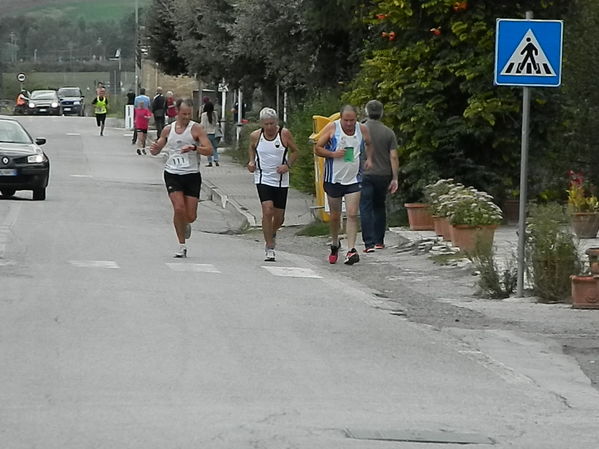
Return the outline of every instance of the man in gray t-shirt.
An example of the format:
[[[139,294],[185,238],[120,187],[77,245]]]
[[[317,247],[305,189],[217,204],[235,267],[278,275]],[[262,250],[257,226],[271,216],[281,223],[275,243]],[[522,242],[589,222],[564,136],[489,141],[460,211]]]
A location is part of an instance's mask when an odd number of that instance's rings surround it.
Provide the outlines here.
[[[399,165],[397,151],[397,140],[394,132],[380,121],[383,114],[383,104],[376,100],[370,100],[365,107],[368,118],[366,125],[370,132],[373,150],[371,167],[364,170],[361,187],[360,213],[362,236],[365,246],[364,253],[372,252],[376,249],[383,249],[386,226],[386,208],[385,204],[387,192],[394,193],[398,190],[398,175]]]

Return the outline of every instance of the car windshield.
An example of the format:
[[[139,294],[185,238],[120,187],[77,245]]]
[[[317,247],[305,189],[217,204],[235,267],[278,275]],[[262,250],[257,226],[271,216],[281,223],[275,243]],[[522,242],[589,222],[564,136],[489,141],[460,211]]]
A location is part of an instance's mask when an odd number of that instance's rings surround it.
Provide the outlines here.
[[[63,89],[59,89],[58,94],[59,96],[66,97],[80,97],[81,93],[79,89],[75,88],[65,88]]]
[[[43,100],[50,100],[55,99],[55,92],[51,91],[52,92],[44,91],[39,91],[37,92],[33,92],[30,98],[32,99]]]
[[[10,143],[31,144],[32,142],[31,138],[18,122],[6,120],[0,120],[0,142],[6,143]]]

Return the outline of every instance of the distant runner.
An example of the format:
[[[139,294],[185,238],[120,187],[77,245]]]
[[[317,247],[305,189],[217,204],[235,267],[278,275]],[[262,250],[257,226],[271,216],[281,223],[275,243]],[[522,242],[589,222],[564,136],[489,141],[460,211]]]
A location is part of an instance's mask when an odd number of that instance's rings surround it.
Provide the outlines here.
[[[207,156],[212,154],[212,147],[204,129],[197,123],[192,121],[193,103],[191,99],[180,99],[176,101],[177,117],[175,122],[164,127],[158,140],[151,145],[150,151],[152,155],[156,155],[166,148],[168,157],[165,163],[164,178],[168,194],[172,204],[174,213],[173,221],[179,245],[173,257],[180,258],[187,257],[186,239],[190,239],[191,231],[191,224],[197,219],[197,207],[200,193],[201,183],[199,154]]]
[[[94,108],[97,125],[100,129],[100,136],[103,136],[103,134],[107,112],[108,102],[106,95],[106,89],[103,87],[98,87],[98,95],[94,99],[91,104],[94,105]]]

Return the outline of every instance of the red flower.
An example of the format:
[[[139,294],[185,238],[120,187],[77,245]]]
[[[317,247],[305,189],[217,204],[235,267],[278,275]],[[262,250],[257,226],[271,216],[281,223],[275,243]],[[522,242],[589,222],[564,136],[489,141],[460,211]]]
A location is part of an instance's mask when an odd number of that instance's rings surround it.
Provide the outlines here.
[[[460,2],[455,2],[453,6],[453,10],[457,12],[465,11],[468,7],[468,2],[466,1],[458,1]]]
[[[393,31],[389,33],[389,40],[391,41],[395,40],[396,36],[396,33]]]
[[[442,34],[440,25],[439,27],[433,28],[430,29],[430,32],[434,34],[436,36],[438,36]]]
[[[379,20],[383,20],[387,18],[389,16],[386,14],[379,13],[381,14],[376,14],[376,18]]]

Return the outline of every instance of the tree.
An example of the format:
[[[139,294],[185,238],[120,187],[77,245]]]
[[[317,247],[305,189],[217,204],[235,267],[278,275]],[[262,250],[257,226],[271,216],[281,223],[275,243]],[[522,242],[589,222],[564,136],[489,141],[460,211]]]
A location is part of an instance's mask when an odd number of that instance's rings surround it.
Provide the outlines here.
[[[559,17],[566,7],[553,1],[533,0],[516,2],[493,0],[481,1],[429,0],[425,2],[409,1],[377,0],[367,21],[371,26],[371,39],[379,41],[362,64],[362,69],[346,98],[354,104],[363,104],[371,98],[377,98],[385,104],[386,121],[404,138],[401,150],[403,190],[409,200],[420,200],[424,184],[440,177],[453,177],[463,182],[500,195],[518,179],[521,89],[492,86],[495,22],[497,17],[523,17],[526,10],[531,9],[537,12],[537,17]],[[535,91],[533,134],[534,148],[543,148],[547,143],[547,123],[554,123],[558,111],[546,100],[556,93]]]

